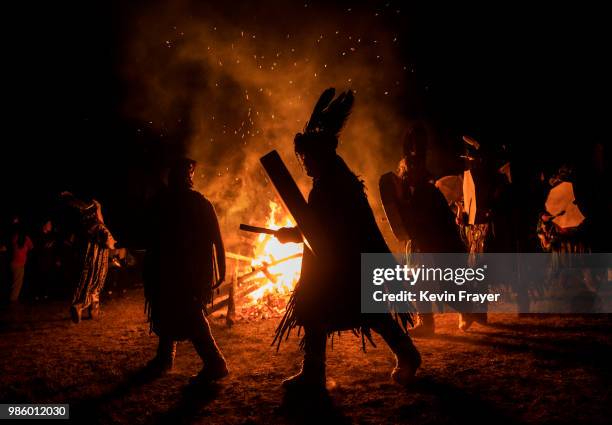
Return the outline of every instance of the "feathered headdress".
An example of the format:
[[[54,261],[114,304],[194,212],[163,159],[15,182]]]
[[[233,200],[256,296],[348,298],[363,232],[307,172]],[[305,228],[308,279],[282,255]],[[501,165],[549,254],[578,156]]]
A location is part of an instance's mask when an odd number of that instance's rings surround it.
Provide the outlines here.
[[[314,108],[310,118],[306,124],[303,133],[297,133],[294,140],[296,152],[301,153],[315,149],[326,148],[336,150],[338,143],[338,137],[348,118],[351,112],[354,101],[354,96],[351,90],[342,93],[334,99],[335,93],[335,88],[329,88],[322,93]]]

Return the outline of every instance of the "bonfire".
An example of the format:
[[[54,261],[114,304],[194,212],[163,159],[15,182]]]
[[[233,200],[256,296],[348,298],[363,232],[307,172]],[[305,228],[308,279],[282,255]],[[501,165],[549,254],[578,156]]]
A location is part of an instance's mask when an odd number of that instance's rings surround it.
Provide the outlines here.
[[[213,300],[212,309],[219,316],[225,315],[229,325],[238,320],[256,320],[282,316],[286,305],[300,275],[303,248],[301,244],[293,243],[281,244],[272,234],[260,233],[254,239],[252,249],[252,256],[245,256],[233,253],[227,253],[228,258],[236,260],[241,264],[233,271],[233,279],[225,285],[220,292],[220,296]],[[265,225],[267,229],[276,230],[282,227],[290,227],[295,226],[294,221],[277,202],[270,201],[269,205],[270,209]]]

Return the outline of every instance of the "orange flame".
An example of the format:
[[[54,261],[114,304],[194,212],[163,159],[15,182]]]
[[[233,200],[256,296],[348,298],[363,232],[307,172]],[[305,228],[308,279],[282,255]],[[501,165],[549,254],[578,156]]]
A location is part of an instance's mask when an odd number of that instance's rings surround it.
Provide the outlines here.
[[[268,294],[275,294],[283,296],[289,295],[293,290],[300,276],[302,257],[297,257],[272,266],[268,267],[268,282],[249,294],[250,300],[255,303]],[[273,236],[264,234],[260,234],[257,239],[254,251],[254,260],[252,264],[253,267],[260,267],[265,263],[272,263],[302,252],[303,248],[301,244],[291,243],[282,244]],[[282,227],[291,227],[296,225],[291,218],[283,213],[282,208],[276,203],[270,200],[270,213],[265,227],[276,230]],[[258,277],[265,277],[264,272],[259,272]],[[277,216],[281,217],[278,221]]]

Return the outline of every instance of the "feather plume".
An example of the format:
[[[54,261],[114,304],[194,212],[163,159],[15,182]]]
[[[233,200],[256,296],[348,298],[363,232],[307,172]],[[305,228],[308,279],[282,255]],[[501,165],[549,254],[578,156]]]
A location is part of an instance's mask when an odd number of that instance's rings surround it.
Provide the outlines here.
[[[323,132],[337,137],[345,124],[350,114],[354,101],[353,91],[342,92],[335,100],[335,88],[327,88],[321,95],[314,108],[310,119],[305,126],[304,133]]]
[[[312,113],[310,119],[306,124],[304,132],[313,132],[318,131],[322,128],[322,124],[323,112],[328,106],[333,99],[335,95],[335,88],[327,88],[321,95],[316,103]]]
[[[351,90],[342,93],[334,100],[333,100],[325,110],[325,115],[324,130],[330,134],[338,137],[347,120],[350,115],[354,101],[353,92]]]

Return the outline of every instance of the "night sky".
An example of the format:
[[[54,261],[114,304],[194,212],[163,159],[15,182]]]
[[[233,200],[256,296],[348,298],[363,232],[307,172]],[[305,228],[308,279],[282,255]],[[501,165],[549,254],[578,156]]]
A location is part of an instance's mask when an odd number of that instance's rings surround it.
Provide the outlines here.
[[[140,1],[27,3],[12,7],[3,15],[7,24],[5,38],[5,125],[2,147],[2,219],[15,210],[37,219],[57,191],[68,189],[99,198],[105,206],[109,223],[124,241],[137,240],[133,226],[146,199],[158,186],[160,170],[179,154],[190,154],[205,164],[197,185],[212,199],[223,198],[219,209],[232,213],[232,203],[248,209],[253,201],[231,192],[220,193],[217,186],[235,182],[238,193],[253,185],[261,170],[254,170],[253,160],[274,147],[290,157],[291,134],[300,131],[319,92],[329,86],[356,90],[357,106],[345,137],[359,142],[340,149],[366,178],[369,186],[400,152],[396,142],[409,121],[424,118],[436,128],[438,143],[451,156],[460,150],[459,136],[466,133],[492,144],[511,144],[517,162],[531,163],[534,158],[550,163],[594,142],[607,143],[606,85],[609,74],[604,64],[609,43],[603,13],[585,6],[534,6],[533,2],[479,5],[392,1],[360,2],[303,1],[299,2],[254,2]],[[386,160],[371,167],[356,152],[366,145]],[[454,158],[433,165],[437,174],[456,172]]]

